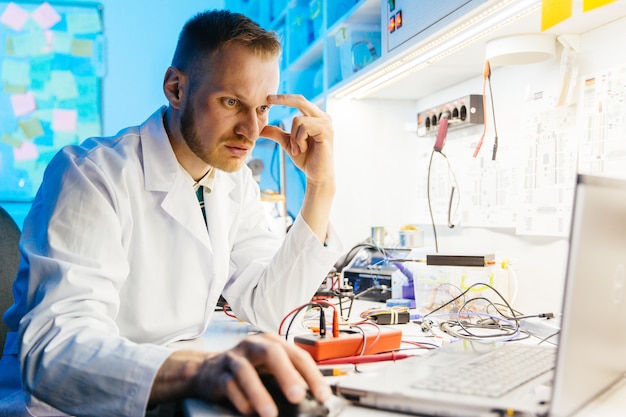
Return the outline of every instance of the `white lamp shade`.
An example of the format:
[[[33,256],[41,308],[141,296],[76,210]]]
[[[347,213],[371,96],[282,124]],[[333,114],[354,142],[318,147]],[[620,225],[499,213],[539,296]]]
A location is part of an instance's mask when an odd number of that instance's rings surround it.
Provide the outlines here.
[[[556,40],[554,35],[538,33],[532,34],[522,34],[503,37],[493,39],[487,42],[486,47],[486,58],[492,66],[521,65],[541,62],[553,58],[556,53]]]

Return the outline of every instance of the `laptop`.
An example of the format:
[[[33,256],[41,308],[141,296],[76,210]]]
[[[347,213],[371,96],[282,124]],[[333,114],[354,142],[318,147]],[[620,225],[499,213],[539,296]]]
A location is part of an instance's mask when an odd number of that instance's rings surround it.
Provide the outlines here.
[[[342,377],[336,384],[337,393],[359,405],[420,415],[455,416],[470,417],[499,415],[570,416],[622,379],[626,369],[626,180],[579,174],[575,189],[560,331],[557,347],[519,342],[492,344],[463,340],[425,354],[384,365],[370,372]],[[509,348],[520,348],[524,351],[530,350],[531,356],[548,350],[549,370],[522,383],[510,391],[501,395],[494,392],[500,383],[494,379],[503,365],[495,365],[498,355]],[[442,382],[467,379],[458,371],[463,364],[484,362],[494,365],[488,375],[489,384],[478,385],[478,393],[434,391],[438,375],[450,375]],[[515,370],[505,370],[506,374],[514,374]],[[524,353],[515,353],[520,360]],[[508,364],[519,362],[509,360]]]

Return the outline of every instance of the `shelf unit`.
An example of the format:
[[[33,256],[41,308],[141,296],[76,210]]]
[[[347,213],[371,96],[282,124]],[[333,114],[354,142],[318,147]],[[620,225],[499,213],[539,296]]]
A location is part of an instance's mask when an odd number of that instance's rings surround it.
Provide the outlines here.
[[[228,2],[229,9],[249,16],[264,28],[276,31],[283,41],[283,54],[281,62],[281,82],[279,92],[301,94],[322,107],[330,90],[357,77],[359,72],[382,57],[381,38],[381,9],[386,3],[379,0],[236,0]],[[286,114],[273,114],[273,120],[286,118],[290,115]]]

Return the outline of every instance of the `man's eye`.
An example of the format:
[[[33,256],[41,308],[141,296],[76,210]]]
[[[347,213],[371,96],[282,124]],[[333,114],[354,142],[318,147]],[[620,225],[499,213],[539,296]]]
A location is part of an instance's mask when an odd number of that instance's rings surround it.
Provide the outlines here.
[[[232,107],[236,106],[238,104],[238,100],[231,98],[227,98],[223,100],[227,106]]]
[[[258,107],[260,108],[258,109],[260,113],[267,113],[269,111],[270,107],[271,106],[260,106],[262,107]]]

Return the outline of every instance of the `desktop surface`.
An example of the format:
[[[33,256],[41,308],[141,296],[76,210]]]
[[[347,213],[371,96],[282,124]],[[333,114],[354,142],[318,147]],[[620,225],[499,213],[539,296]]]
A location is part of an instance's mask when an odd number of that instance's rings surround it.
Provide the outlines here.
[[[222,351],[234,346],[247,335],[257,332],[256,328],[248,323],[242,322],[221,312],[216,312],[210,326],[202,337],[193,341],[177,342],[175,346]],[[579,417],[592,417],[601,416],[605,417],[622,416],[626,407],[626,379],[600,396],[574,416]],[[229,417],[240,416],[237,412],[230,408],[217,404],[212,404],[198,399],[188,399],[183,402],[183,409],[186,417],[207,417],[222,416]],[[405,414],[370,408],[349,403],[339,414],[342,417],[353,417],[384,416],[393,417]],[[411,322],[405,325],[397,325],[393,327],[403,329],[403,348],[410,346],[406,342],[420,342],[434,338],[430,336],[426,339],[420,325]],[[378,367],[383,366],[390,362],[376,362],[356,365],[337,365],[332,368],[346,370],[350,373],[357,367],[360,373],[375,372]],[[371,307],[372,303],[359,300],[354,309],[357,313]],[[328,380],[331,385],[342,378],[342,376],[329,376]],[[529,343],[528,339],[519,343]],[[419,354],[427,351],[415,351]],[[541,339],[535,338],[534,343]],[[442,344],[440,340],[435,343]]]

